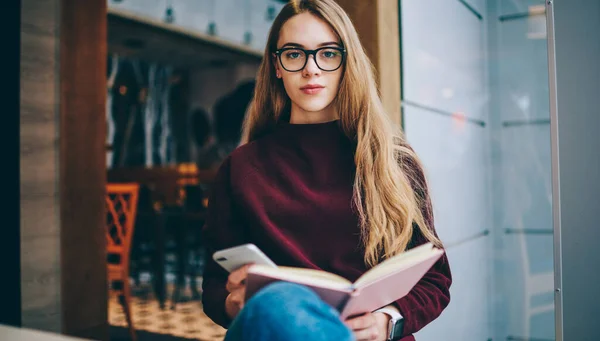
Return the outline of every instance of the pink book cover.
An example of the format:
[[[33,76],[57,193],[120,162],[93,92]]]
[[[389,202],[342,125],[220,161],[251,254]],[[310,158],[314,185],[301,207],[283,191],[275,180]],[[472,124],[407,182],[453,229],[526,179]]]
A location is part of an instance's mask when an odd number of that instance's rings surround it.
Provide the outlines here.
[[[370,312],[387,305],[407,295],[410,291],[441,256],[445,252],[440,249],[434,249],[427,257],[417,262],[413,262],[407,266],[401,265],[395,270],[387,271],[371,280],[362,282],[357,279],[357,284],[327,283],[308,277],[304,278],[298,277],[290,278],[284,274],[263,274],[259,270],[253,271],[251,266],[248,274],[246,292],[246,300],[250,299],[255,293],[268,284],[279,281],[295,282],[309,287],[322,299],[340,312],[340,318],[344,319],[348,317]]]
[[[373,311],[389,304],[407,295],[442,255],[444,251],[440,250],[423,261],[415,264],[409,267],[392,272],[384,276],[367,283],[362,284],[354,289],[349,300],[341,310],[341,318],[345,319],[350,316],[359,315],[364,313]]]

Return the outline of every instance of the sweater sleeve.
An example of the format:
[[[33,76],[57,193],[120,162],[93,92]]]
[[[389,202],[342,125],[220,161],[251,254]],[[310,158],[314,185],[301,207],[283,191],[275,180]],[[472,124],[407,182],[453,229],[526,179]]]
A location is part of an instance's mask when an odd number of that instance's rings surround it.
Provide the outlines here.
[[[450,288],[452,280],[448,259],[445,253],[424,276],[406,296],[395,302],[395,304],[404,318],[404,323],[403,336],[414,334],[438,317],[450,302]],[[431,201],[428,192],[427,185],[424,173],[417,163],[412,160],[405,161],[404,167],[411,179],[411,183],[417,194],[422,200],[422,205],[421,210],[425,221],[430,229],[437,236],[434,226],[434,222]],[[413,227],[413,235],[410,243],[408,247],[411,248],[426,243],[426,240],[416,224]]]
[[[204,311],[208,317],[221,326],[227,329],[231,321],[225,310],[225,301],[228,294],[226,287],[228,272],[219,266],[212,258],[212,254],[218,250],[242,244],[243,240],[243,232],[232,196],[230,176],[231,168],[230,158],[226,158],[222,163],[211,187],[206,222],[203,228],[202,235],[203,244],[205,248],[205,257],[202,287],[202,302]]]

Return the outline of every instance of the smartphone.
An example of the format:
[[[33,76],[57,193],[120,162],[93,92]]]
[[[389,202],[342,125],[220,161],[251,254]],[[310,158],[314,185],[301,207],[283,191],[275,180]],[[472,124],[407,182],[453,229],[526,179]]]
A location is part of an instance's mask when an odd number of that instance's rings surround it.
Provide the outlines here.
[[[251,263],[271,266],[276,267],[278,266],[269,258],[255,245],[251,243],[241,245],[218,251],[213,254],[213,259],[222,267],[229,272],[231,272],[247,264]]]

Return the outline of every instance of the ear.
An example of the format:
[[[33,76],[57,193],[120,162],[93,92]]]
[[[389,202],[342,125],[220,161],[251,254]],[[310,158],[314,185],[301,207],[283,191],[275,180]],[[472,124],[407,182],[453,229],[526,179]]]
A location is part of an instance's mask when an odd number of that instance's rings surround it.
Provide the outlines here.
[[[272,56],[273,59],[272,59],[274,67],[275,67],[276,75],[277,78],[281,78],[281,69],[279,63],[279,61],[277,55],[273,53]]]

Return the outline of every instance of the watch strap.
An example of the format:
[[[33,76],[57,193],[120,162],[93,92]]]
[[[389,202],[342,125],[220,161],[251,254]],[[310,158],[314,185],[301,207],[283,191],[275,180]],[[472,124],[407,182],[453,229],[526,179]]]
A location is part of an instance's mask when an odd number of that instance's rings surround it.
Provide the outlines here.
[[[381,312],[386,314],[392,318],[394,320],[400,319],[403,318],[401,314],[397,311],[393,309],[385,307],[376,310],[373,312]]]
[[[384,307],[373,312],[379,312],[387,314],[390,318],[388,329],[388,334],[386,340],[389,341],[395,341],[400,340],[403,333],[404,319],[402,315],[397,311],[393,309]]]

